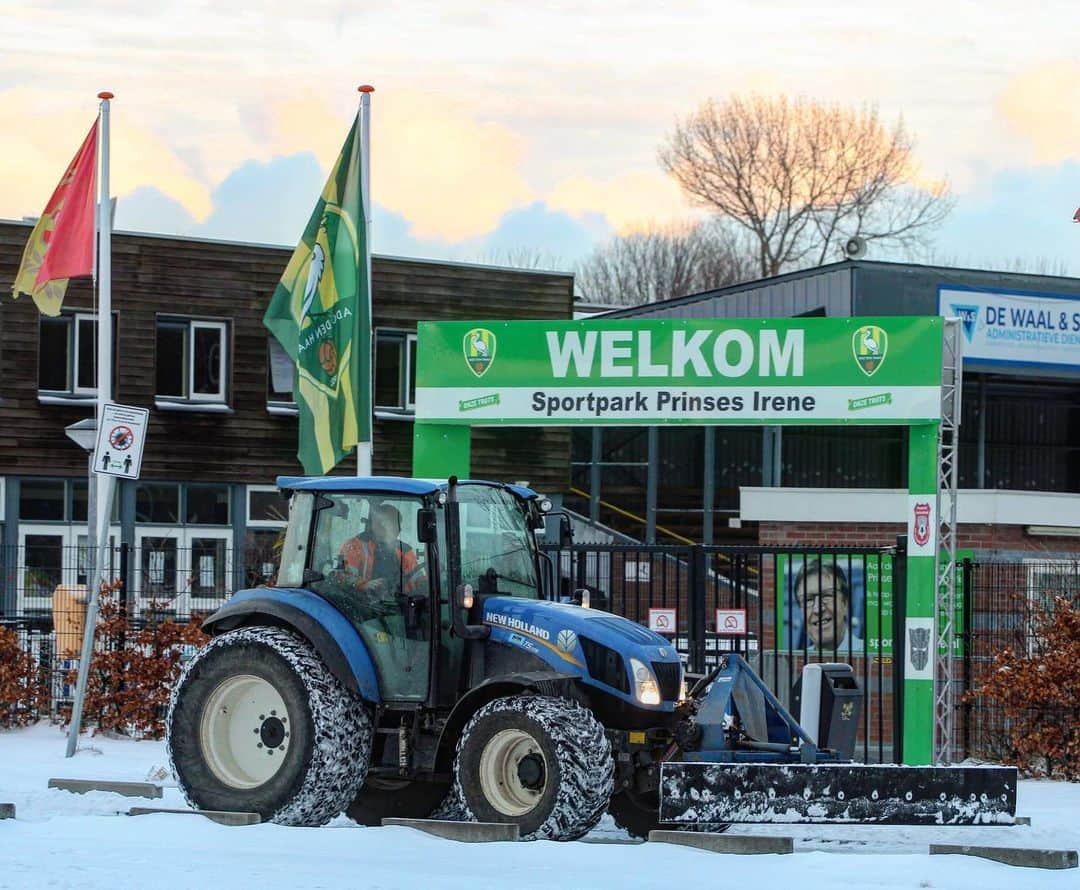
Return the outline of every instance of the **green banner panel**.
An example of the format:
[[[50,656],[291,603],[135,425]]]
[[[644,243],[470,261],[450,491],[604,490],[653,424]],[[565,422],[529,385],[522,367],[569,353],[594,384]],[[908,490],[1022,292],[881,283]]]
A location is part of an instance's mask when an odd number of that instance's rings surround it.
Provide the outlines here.
[[[706,424],[887,424],[936,422],[940,409],[942,319],[934,317],[879,317],[831,319],[593,320],[573,322],[426,322],[419,324],[416,418],[418,422],[521,425]]]

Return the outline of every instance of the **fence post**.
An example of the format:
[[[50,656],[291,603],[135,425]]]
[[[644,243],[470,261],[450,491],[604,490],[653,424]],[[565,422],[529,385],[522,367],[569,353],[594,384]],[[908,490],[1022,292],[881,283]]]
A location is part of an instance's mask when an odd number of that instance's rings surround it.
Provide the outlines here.
[[[690,670],[703,673],[707,671],[705,637],[707,623],[706,608],[706,555],[703,547],[699,545],[690,546],[689,599],[690,614],[688,647],[691,657]]]
[[[903,720],[904,666],[906,662],[905,633],[907,566],[907,535],[903,534],[896,537],[896,552],[893,562],[893,607],[892,612],[893,654],[892,676],[893,680],[893,759],[895,763],[903,763]]]
[[[962,741],[965,759],[970,755],[970,727],[972,711],[972,703],[969,696],[972,678],[972,654],[971,649],[973,626],[972,606],[973,602],[973,572],[974,564],[971,558],[965,558],[962,562],[962,588],[963,630],[962,634],[963,680],[964,697],[962,702],[963,716],[963,728]]]

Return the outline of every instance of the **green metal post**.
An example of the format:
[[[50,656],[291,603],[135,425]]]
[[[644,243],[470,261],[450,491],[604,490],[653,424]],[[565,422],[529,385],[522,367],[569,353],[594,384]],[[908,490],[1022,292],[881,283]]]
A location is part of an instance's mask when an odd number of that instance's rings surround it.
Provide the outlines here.
[[[464,479],[470,476],[470,459],[471,427],[466,425],[442,424],[430,424],[418,422],[414,424],[413,457],[413,476],[418,478],[441,479],[454,475]]]
[[[908,536],[904,652],[898,655],[904,659],[903,744],[904,764],[923,765],[932,763],[934,730],[934,674],[936,662],[936,643],[934,639],[935,581],[935,553],[938,546],[938,523],[936,513],[938,474],[938,447],[939,423],[909,426],[909,467]]]

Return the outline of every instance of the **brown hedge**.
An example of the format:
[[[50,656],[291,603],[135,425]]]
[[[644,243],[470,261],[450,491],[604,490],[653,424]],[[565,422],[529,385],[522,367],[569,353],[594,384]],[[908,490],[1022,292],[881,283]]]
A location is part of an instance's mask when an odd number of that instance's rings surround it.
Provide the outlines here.
[[[1007,722],[1007,737],[1003,752],[1004,759],[1031,775],[1059,776],[1072,780],[1080,779],[1080,605],[1058,596],[1051,608],[1036,611],[1030,623],[1028,651],[1018,652],[1009,647],[994,657],[993,663],[969,695],[969,700],[982,699],[1000,705]]]

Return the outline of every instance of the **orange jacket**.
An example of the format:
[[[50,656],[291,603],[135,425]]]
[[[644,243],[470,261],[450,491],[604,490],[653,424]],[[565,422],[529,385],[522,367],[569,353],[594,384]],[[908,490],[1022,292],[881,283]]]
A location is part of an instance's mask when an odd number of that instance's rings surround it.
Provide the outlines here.
[[[352,538],[342,547],[341,555],[344,565],[357,574],[357,587],[363,590],[375,577],[378,549],[375,538],[365,535]],[[399,541],[392,552],[400,571],[400,576],[403,586],[402,592],[407,595],[413,595],[426,589],[426,577],[424,571],[417,572],[418,562],[415,552],[408,546]],[[395,578],[391,577],[386,580],[393,582]]]

